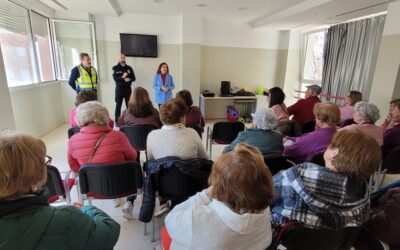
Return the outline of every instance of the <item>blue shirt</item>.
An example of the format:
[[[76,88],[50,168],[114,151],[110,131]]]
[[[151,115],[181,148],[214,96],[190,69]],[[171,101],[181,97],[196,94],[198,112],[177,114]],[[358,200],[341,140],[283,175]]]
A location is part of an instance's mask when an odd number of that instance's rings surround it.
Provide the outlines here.
[[[169,90],[165,92],[161,90],[161,88],[163,85],[161,74],[156,74],[153,80],[153,86],[155,94],[155,102],[158,104],[163,104],[167,101],[172,98],[172,91],[175,87],[172,76],[169,74],[166,75],[165,83],[164,87],[165,86],[169,88]]]

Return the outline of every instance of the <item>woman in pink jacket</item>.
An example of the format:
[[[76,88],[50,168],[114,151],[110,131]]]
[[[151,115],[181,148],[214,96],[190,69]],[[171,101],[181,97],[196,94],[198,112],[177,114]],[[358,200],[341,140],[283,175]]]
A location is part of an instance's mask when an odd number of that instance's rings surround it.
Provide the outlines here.
[[[90,101],[79,105],[77,109],[76,120],[81,128],[79,133],[74,135],[68,142],[68,162],[73,172],[78,173],[81,166],[88,163],[99,164],[118,163],[132,161],[136,161],[137,153],[123,133],[114,130],[108,126],[109,114],[107,109],[100,103],[96,101]],[[100,143],[97,149],[93,154],[96,143]],[[114,204],[119,207],[119,201]]]

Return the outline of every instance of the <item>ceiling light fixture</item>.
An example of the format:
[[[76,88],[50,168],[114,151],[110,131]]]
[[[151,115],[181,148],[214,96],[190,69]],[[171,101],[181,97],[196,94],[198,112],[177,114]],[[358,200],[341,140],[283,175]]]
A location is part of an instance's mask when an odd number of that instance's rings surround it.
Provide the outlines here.
[[[248,8],[244,6],[240,7],[239,6],[238,10],[241,11],[247,10]]]
[[[204,3],[199,3],[201,4],[197,4],[197,7],[205,7],[208,5]]]
[[[154,3],[162,3],[164,1],[162,0],[154,0]]]

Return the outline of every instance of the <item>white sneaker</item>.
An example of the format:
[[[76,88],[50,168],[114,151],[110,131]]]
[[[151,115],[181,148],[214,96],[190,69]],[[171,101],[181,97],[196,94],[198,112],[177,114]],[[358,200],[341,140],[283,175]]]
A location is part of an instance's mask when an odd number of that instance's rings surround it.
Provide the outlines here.
[[[122,209],[123,215],[124,218],[128,220],[134,220],[133,214],[133,210],[134,206],[132,203],[133,202],[128,201],[124,204],[124,208]]]
[[[119,207],[120,205],[120,199],[113,199],[112,202],[113,200],[114,207]]]

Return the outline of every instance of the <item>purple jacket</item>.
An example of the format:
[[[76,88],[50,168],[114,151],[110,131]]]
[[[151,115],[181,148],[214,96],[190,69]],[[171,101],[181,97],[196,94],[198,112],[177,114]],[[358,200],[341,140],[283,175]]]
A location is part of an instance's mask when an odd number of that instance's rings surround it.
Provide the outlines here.
[[[334,134],[336,132],[336,128],[316,128],[313,132],[305,134],[299,137],[287,137],[287,140],[293,141],[294,143],[284,148],[283,155],[297,163],[302,163],[306,161],[309,157],[316,153],[324,152],[330,144]]]
[[[398,146],[400,146],[400,124],[396,125],[392,128],[387,130],[384,132],[382,150],[382,156],[383,160],[385,160],[389,154],[391,150]]]

